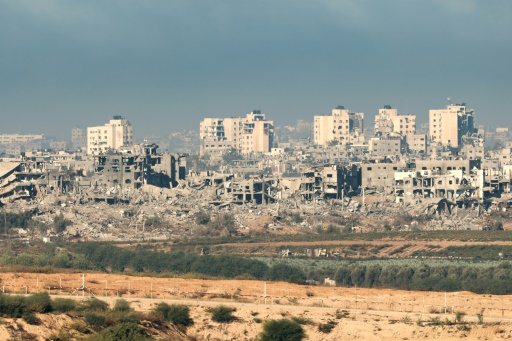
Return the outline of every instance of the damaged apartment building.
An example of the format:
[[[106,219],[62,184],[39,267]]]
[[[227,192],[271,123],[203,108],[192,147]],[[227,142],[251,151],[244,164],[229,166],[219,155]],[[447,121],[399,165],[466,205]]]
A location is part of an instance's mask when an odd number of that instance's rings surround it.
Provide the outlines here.
[[[26,157],[20,160],[8,161],[4,161],[0,162],[0,200],[11,201],[22,199],[26,200],[36,198],[40,198],[49,193],[67,193],[73,190],[73,184],[71,180],[71,175],[68,170],[64,170],[50,162],[50,158],[46,156],[33,156],[31,157]]]
[[[360,170],[356,165],[346,167],[334,164],[332,165],[328,165],[313,167],[309,168],[302,172],[300,183],[300,195],[305,200],[311,200],[319,198],[342,199],[344,195],[355,192],[359,188],[360,180]]]
[[[366,163],[362,165],[362,188],[371,189],[384,194],[394,194],[398,202],[416,202],[420,199],[445,199],[454,201],[461,200],[484,199],[486,188],[485,176],[480,160],[454,159],[447,160],[419,160],[411,162],[384,162]]]
[[[128,199],[145,184],[163,188],[171,188],[177,186],[179,180],[185,179],[186,173],[186,160],[182,155],[157,154],[157,145],[132,146],[131,149],[116,153],[92,156],[91,166],[94,170],[88,177],[83,167],[85,163],[81,160],[76,160],[76,166],[72,162],[70,167],[61,166],[59,162],[54,162],[51,156],[38,156],[28,157],[18,160],[12,160],[0,162],[0,200],[5,201],[40,199],[49,194],[69,194],[74,196],[76,201],[85,202],[95,199],[110,202],[119,197]],[[73,171],[74,167],[78,171]]]
[[[94,170],[95,174],[92,182],[92,186],[96,192],[100,191],[107,196],[117,195],[121,194],[129,197],[130,194],[139,189],[145,184],[165,188],[171,188],[176,186],[179,180],[185,179],[186,173],[186,162],[184,157],[179,155],[165,154],[157,154],[158,145],[145,145],[113,154],[105,154],[94,156]]]

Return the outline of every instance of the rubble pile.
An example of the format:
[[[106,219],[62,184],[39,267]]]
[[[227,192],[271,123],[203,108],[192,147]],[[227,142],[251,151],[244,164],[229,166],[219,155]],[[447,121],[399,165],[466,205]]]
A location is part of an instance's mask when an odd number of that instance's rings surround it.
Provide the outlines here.
[[[178,240],[191,237],[244,235],[254,233],[287,233],[320,232],[332,225],[336,228],[362,231],[430,229],[485,229],[489,227],[489,215],[494,212],[507,213],[512,206],[510,179],[505,174],[484,172],[481,160],[419,160],[407,162],[399,159],[384,159],[347,164],[303,165],[297,169],[296,177],[276,174],[253,173],[253,163],[235,163],[238,167],[251,164],[251,172],[203,171],[187,170],[185,155],[157,154],[157,145],[147,145],[126,153],[104,154],[90,157],[88,166],[84,159],[64,165],[53,159],[41,156],[0,162],[0,203],[12,211],[37,210],[36,218],[51,227],[56,216],[62,216],[71,223],[60,237],[71,240],[141,241],[146,240]]]

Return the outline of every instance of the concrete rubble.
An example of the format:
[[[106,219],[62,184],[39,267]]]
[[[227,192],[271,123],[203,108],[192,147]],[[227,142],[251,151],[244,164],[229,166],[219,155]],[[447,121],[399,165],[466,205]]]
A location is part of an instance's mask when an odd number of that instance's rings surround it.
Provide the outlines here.
[[[205,235],[241,235],[251,233],[301,233],[325,229],[330,225],[355,231],[382,230],[388,221],[390,228],[398,230],[425,229],[484,229],[488,227],[490,212],[508,212],[512,206],[510,168],[504,167],[492,168],[490,161],[470,160],[460,158],[436,159],[407,159],[403,158],[355,159],[348,149],[339,152],[347,157],[343,163],[310,163],[307,155],[281,153],[252,161],[224,163],[216,170],[198,171],[196,166],[187,169],[187,159],[184,155],[158,154],[156,145],[141,145],[121,152],[88,157],[76,155],[72,157],[37,155],[0,162],[0,204],[10,211],[36,210],[36,218],[51,226],[54,217],[61,214],[72,223],[60,237],[69,240],[104,240],[117,241],[174,240]],[[234,228],[211,231],[198,220],[198,215],[206,213],[211,220],[228,213],[233,218]],[[268,167],[276,164],[278,159],[287,167]]]

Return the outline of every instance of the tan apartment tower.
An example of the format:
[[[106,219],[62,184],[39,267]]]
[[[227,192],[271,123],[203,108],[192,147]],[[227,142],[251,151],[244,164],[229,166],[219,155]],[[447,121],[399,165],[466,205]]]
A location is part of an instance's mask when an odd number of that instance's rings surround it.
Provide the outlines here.
[[[399,115],[397,109],[393,109],[390,105],[386,105],[380,109],[378,113],[375,117],[375,123],[374,132],[376,136],[380,134],[383,136],[393,133],[402,135],[402,137],[409,138],[416,133],[416,115]]]
[[[446,146],[457,147],[461,144],[463,136],[475,133],[474,118],[474,110],[468,110],[465,103],[452,105],[452,104],[448,105],[446,109],[429,110],[429,139],[431,144],[437,144],[439,143]]]
[[[119,151],[121,147],[133,145],[133,128],[129,121],[121,116],[114,116],[109,122],[103,126],[89,127],[87,129],[87,154],[92,155],[96,155],[104,153],[108,151]]]
[[[318,145],[329,145],[330,143],[343,144],[347,144],[364,141],[363,131],[364,121],[364,113],[354,113],[342,106],[337,106],[330,115],[314,115],[314,143]]]
[[[267,120],[264,114],[259,110],[255,110],[243,117],[219,118],[204,118],[200,123],[200,154],[221,154],[233,148],[242,154],[263,153],[269,152],[273,144],[274,136],[274,126],[273,121]]]

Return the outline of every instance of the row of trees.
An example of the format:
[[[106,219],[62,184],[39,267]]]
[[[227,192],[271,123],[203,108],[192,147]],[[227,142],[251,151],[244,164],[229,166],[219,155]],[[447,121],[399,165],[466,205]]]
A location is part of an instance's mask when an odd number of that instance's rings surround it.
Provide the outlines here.
[[[129,250],[106,244],[92,243],[78,243],[70,245],[67,250],[48,246],[36,253],[23,253],[16,255],[9,253],[0,254],[0,264],[11,264],[42,267],[47,266],[62,268],[71,268],[87,270],[96,270],[110,272],[121,272],[125,271],[159,273],[171,273],[180,274],[193,273],[230,278],[241,277],[258,279],[279,280],[297,283],[304,283],[306,279],[304,272],[297,268],[283,264],[278,264],[270,267],[261,261],[237,256],[227,255],[218,256],[187,254],[182,252],[170,253],[151,251],[141,249]]]
[[[467,265],[431,266],[424,264],[417,266],[378,265],[374,264],[367,266],[360,263],[349,264],[338,268],[335,277],[338,285],[345,286],[372,287],[385,287],[411,290],[456,291],[464,290],[478,293],[501,294],[512,294],[512,264],[508,262],[503,262],[496,266],[483,266]]]
[[[69,245],[67,250],[48,245],[36,253],[24,253],[16,255],[7,252],[0,255],[0,264],[16,264],[28,266],[46,266],[115,272],[131,271],[136,272],[185,274],[192,273],[229,278],[241,277],[277,281],[288,281],[294,283],[305,283],[306,279],[321,280],[326,277],[334,278],[339,286],[382,287],[415,290],[456,291],[464,290],[478,293],[501,294],[512,294],[512,263],[505,261],[496,266],[485,266],[481,264],[460,264],[431,266],[427,264],[413,265],[400,265],[386,264],[386,262],[366,264],[362,262],[347,263],[331,267],[320,267],[306,274],[299,267],[281,263],[270,266],[259,260],[230,255],[217,256],[190,254],[181,252],[169,253],[145,250],[141,248],[130,250],[99,243],[78,243]]]

